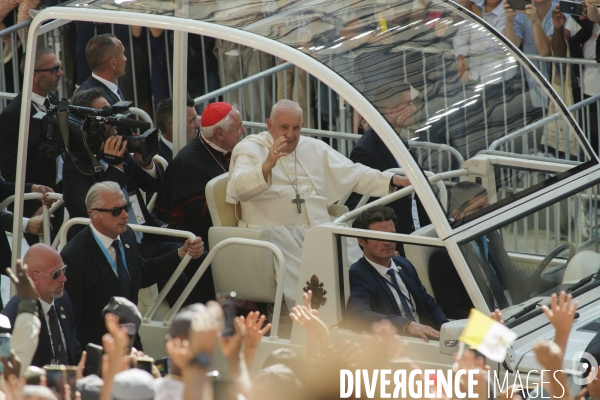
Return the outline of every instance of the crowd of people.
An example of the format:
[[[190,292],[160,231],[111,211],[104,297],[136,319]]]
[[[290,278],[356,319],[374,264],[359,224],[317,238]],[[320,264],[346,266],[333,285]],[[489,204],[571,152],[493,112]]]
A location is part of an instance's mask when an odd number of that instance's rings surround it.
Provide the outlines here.
[[[15,272],[7,271],[18,292],[2,309],[12,333],[11,354],[1,358],[4,366],[4,394],[7,398],[96,399],[210,398],[226,386],[226,396],[252,398],[327,398],[339,396],[339,369],[419,368],[405,361],[397,363],[403,349],[398,334],[439,340],[441,326],[450,320],[466,318],[473,305],[446,249],[436,250],[428,262],[433,293],[427,293],[401,244],[365,238],[348,240],[350,292],[344,325],[360,333],[372,332],[361,346],[349,343],[333,348],[328,328],[311,305],[312,293],[306,293],[299,305],[297,292],[304,238],[312,227],[331,221],[329,207],[350,192],[349,207],[354,208],[363,194],[379,198],[411,184],[406,177],[386,171],[399,165],[373,129],[368,128],[348,159],[322,141],[299,135],[306,122],[306,107],[284,98],[287,90],[281,91],[266,120],[267,131],[244,138],[244,110],[224,100],[208,104],[199,117],[192,99],[186,103],[186,145],[173,157],[173,104],[163,78],[152,79],[151,93],[158,106],[150,108],[161,134],[157,152],[169,166],[127,148],[127,139],[134,140],[129,127],[101,126],[105,138],[96,158],[61,153],[49,158],[33,145],[28,147],[25,190],[42,194],[41,201],[25,201],[23,227],[30,247]],[[181,260],[190,261],[165,298],[173,307],[209,251],[208,232],[213,224],[206,200],[206,183],[228,172],[226,202],[235,206],[239,226],[268,230],[272,241],[285,255],[284,315],[308,333],[306,357],[286,348],[273,353],[261,367],[253,366],[254,356],[272,316],[254,310],[233,320],[231,336],[222,335],[227,320],[217,302],[210,268],[205,272],[173,320],[164,346],[169,357],[162,372],[153,363],[148,369],[139,332],[142,319],[137,307],[139,290],[156,284],[160,290],[168,283]],[[537,0],[516,13],[507,2],[490,1],[465,5],[505,34],[508,39],[528,53],[566,55],[565,42],[577,44],[584,58],[594,58],[599,15],[595,3],[586,0],[588,20],[565,18],[552,0]],[[134,96],[120,87],[130,78],[128,55],[143,32],[133,27],[131,42],[117,26],[114,33],[100,33],[107,27],[78,24],[76,49],[78,86],[69,104],[99,110]],[[482,270],[474,275],[490,310],[522,302],[530,277],[516,269],[498,237],[491,233],[480,237],[464,257]],[[356,220],[355,227],[372,231],[410,233],[430,223],[417,195],[384,206],[371,207]],[[577,304],[563,292],[543,309],[556,331],[554,342],[543,342],[534,347],[538,360],[547,370],[560,371]],[[0,198],[14,194],[21,109],[20,93],[0,114]],[[59,104],[55,93],[64,72],[53,49],[39,46],[34,56],[31,116]],[[410,84],[397,82],[374,87],[373,96],[384,117],[398,133],[413,123],[415,90]],[[41,210],[53,204],[47,193],[63,193],[64,206],[71,217],[89,217],[89,225],[69,230],[68,243],[59,252],[36,241],[43,234]],[[207,79],[189,79],[190,84],[207,81],[188,91],[192,96],[218,87],[219,75],[212,50],[233,64],[224,72],[242,71],[233,61],[248,60],[248,65],[269,66],[261,53],[217,41],[204,50]],[[462,182],[452,187],[448,215],[458,220],[489,205],[488,191],[476,182]],[[467,57],[477,33],[464,31],[456,36],[459,80],[479,79],[487,61]],[[488,387],[484,377],[485,357],[467,350],[456,357],[455,368],[481,370],[477,391],[487,398]],[[161,43],[169,42],[167,31],[150,30],[158,55],[152,61],[152,76],[169,69],[170,54],[160,54]],[[130,224],[191,231],[197,238],[184,240],[134,231]],[[217,380],[207,375],[217,346],[228,360],[228,376]],[[587,66],[584,72],[584,96],[597,94],[598,72]],[[58,381],[47,364],[78,366]],[[9,241],[0,238],[1,266],[10,265]],[[600,382],[596,379],[583,388],[595,397],[600,391]],[[51,223],[57,233],[63,218],[59,207]],[[12,227],[12,214],[3,212],[2,225]],[[531,99],[534,107],[549,107],[533,93]],[[158,193],[154,209],[146,208],[151,194]],[[558,387],[544,387],[545,392],[554,394]],[[561,385],[568,386],[563,376],[558,374]],[[250,380],[250,370],[261,370]],[[23,3],[23,9],[36,2]]]

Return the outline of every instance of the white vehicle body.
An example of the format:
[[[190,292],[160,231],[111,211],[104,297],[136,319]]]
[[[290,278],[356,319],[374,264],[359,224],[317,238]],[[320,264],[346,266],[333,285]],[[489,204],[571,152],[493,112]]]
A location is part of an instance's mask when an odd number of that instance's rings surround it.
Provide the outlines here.
[[[182,56],[174,58],[174,110],[185,110],[186,64],[186,33],[193,33],[230,41],[274,55],[303,69],[329,86],[358,112],[378,134],[411,182],[433,225],[427,236],[394,234],[352,229],[342,223],[355,217],[353,213],[332,223],[312,228],[305,238],[297,301],[301,302],[303,289],[314,274],[324,284],[328,301],[318,309],[321,317],[331,328],[334,344],[346,339],[358,341],[361,336],[338,326],[345,316],[345,303],[349,295],[348,268],[350,264],[339,245],[342,236],[361,236],[423,246],[446,247],[475,308],[486,313],[491,309],[462,252],[471,239],[502,228],[506,237],[511,231],[514,245],[506,247],[511,258],[516,263],[536,265],[552,250],[547,244],[571,241],[580,249],[598,251],[597,230],[591,228],[586,237],[577,228],[576,216],[597,215],[596,186],[600,179],[599,159],[590,149],[575,121],[541,75],[523,55],[489,26],[453,3],[432,2],[428,11],[447,12],[441,20],[423,18],[403,25],[392,26],[392,18],[408,7],[406,21],[410,21],[408,14],[417,14],[411,3],[368,1],[357,2],[353,9],[344,1],[311,1],[300,4],[279,2],[270,16],[254,18],[255,13],[262,13],[261,2],[225,2],[231,7],[241,6],[247,21],[238,14],[230,18],[212,2],[125,1],[87,0],[45,9],[36,16],[30,27],[22,104],[31,102],[31,82],[36,36],[72,20],[144,26],[175,31],[175,53]],[[353,39],[359,44],[347,53],[356,57],[378,47],[393,54],[411,55],[405,48],[426,48],[431,59],[451,50],[443,34],[434,40],[437,30],[425,30],[441,21],[456,35],[461,25],[471,24],[495,41],[508,68],[519,67],[522,79],[538,85],[543,97],[554,105],[556,121],[538,123],[538,137],[534,131],[519,137],[517,147],[533,142],[536,152],[509,150],[516,144],[505,137],[519,130],[506,122],[511,115],[507,95],[503,91],[504,135],[488,138],[486,117],[481,131],[486,143],[474,154],[462,150],[465,161],[460,165],[438,165],[438,176],[433,178],[450,186],[459,180],[479,181],[490,193],[490,206],[462,221],[451,221],[421,169],[419,164],[369,97],[368,78],[378,76],[366,68],[358,85],[352,78],[359,66],[353,64],[351,73],[334,63],[328,66],[325,58],[336,58],[345,62],[352,57],[343,58],[336,52],[342,42],[349,47]],[[445,121],[446,135],[450,138],[454,129],[448,116],[457,110],[467,116],[468,110],[448,103],[450,86],[445,79],[431,82],[404,71],[403,79],[419,89],[424,123],[418,130],[409,130],[408,138],[419,147],[418,132],[428,132],[436,121]],[[553,338],[553,328],[537,308],[530,319],[516,318],[509,325],[519,336],[510,349],[505,364],[491,365],[498,371],[528,371],[539,368],[531,349],[540,338]],[[314,45],[307,51],[273,26],[294,28],[294,17],[304,12],[313,15],[312,22],[331,27],[336,20],[347,28],[353,18],[361,21],[357,35],[346,39],[339,35],[321,48]],[[444,368],[451,364],[451,355],[457,348],[448,341],[455,340],[465,321],[455,321],[443,329],[441,340],[426,342],[409,336],[407,355],[425,368]],[[564,366],[570,368],[576,352],[583,351],[595,333],[579,329],[600,316],[600,290],[594,278],[576,294],[580,309],[569,343]],[[550,125],[559,125],[575,137],[576,155],[567,161],[556,156],[540,139]],[[592,263],[565,265],[565,258],[559,258],[550,265],[563,275],[555,282],[566,287],[597,271],[600,265],[592,255]],[[158,357],[164,354],[163,343],[168,321],[145,321],[141,332],[147,353]],[[273,337],[264,339],[257,357],[258,364],[275,349],[282,346],[304,347],[305,333],[295,325],[290,340]],[[19,152],[17,192],[23,194],[30,107],[23,107]],[[522,83],[519,102],[523,104],[523,124],[529,126],[546,117],[545,112],[536,119],[525,105],[530,90]],[[502,312],[506,320],[527,305],[540,300],[547,305],[549,293],[512,304]],[[179,117],[174,120],[174,152],[183,147],[185,133],[183,113],[173,113]],[[440,118],[431,118],[427,104],[435,101],[433,89],[442,90],[444,103],[438,107]],[[19,249],[21,239],[19,222],[14,225],[13,249]],[[428,76],[445,65],[427,66],[423,55],[422,74]],[[22,196],[16,196],[15,221],[22,215]],[[508,183],[518,178],[522,184],[507,191]],[[369,31],[377,19],[390,22]],[[568,197],[564,211],[559,210],[559,201]],[[560,215],[567,218],[566,224],[559,225]],[[319,34],[319,26],[313,28],[313,38]],[[493,84],[480,78],[483,87]],[[509,82],[512,77],[499,78],[501,82]],[[493,116],[484,106],[482,114]],[[403,41],[403,35],[415,41]],[[471,127],[475,120],[468,116]],[[467,134],[467,143],[474,144]],[[16,250],[12,258],[20,257]]]

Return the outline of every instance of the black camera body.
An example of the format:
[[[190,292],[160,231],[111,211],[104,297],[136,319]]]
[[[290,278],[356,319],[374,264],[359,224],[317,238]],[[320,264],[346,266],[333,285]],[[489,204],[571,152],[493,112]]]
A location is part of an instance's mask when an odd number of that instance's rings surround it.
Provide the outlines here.
[[[147,163],[152,162],[152,157],[158,153],[158,129],[150,129],[150,123],[129,118],[131,114],[130,109],[132,102],[122,101],[101,109],[73,106],[69,105],[67,99],[62,99],[58,106],[50,106],[47,112],[39,112],[34,115],[31,121],[29,138],[30,146],[37,146],[40,158],[56,158],[64,151],[75,155],[102,156],[101,149],[103,144],[109,136],[107,126],[120,126],[132,128],[139,128],[146,132],[139,136],[122,135],[123,141],[127,141],[127,150],[132,153],[136,152],[141,154],[143,160]]]

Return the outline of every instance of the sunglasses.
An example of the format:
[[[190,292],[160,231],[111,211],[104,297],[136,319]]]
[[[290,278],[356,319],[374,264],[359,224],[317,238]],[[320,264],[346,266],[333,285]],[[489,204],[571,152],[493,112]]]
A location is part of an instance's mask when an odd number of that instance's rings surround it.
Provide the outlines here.
[[[29,272],[39,273],[44,275],[51,276],[53,280],[57,280],[60,277],[61,273],[66,273],[66,271],[68,266],[66,265],[65,265],[59,269],[56,270],[50,274],[39,271],[31,271]]]
[[[62,70],[62,64],[59,63],[59,64],[51,68],[41,69],[36,69],[33,71],[38,72],[50,72],[53,74],[57,74],[59,70]]]
[[[111,213],[113,217],[117,217],[121,214],[123,210],[128,213],[131,209],[131,203],[127,202],[124,206],[120,207],[115,207],[111,209],[107,209],[95,208],[91,209],[94,210],[102,212],[109,212]]]

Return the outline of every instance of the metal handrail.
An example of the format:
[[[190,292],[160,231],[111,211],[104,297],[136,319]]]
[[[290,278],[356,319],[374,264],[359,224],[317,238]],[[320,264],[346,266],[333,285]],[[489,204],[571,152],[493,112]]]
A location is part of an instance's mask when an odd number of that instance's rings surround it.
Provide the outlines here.
[[[230,91],[241,88],[245,85],[273,75],[280,71],[293,66],[292,62],[286,62],[248,77],[214,91],[198,97],[194,99],[194,104],[198,105],[202,103],[218,97],[225,94]]]
[[[3,36],[8,35],[19,30],[29,26],[31,24],[32,20],[33,19],[29,19],[19,23],[6,28],[2,30],[0,30],[0,36]]]
[[[0,92],[0,98],[9,99],[14,99],[17,95],[16,93],[2,92]]]
[[[147,112],[139,108],[135,107],[130,107],[129,111],[134,115],[141,117],[141,119],[151,124],[150,129],[154,129],[154,124],[152,120],[152,119]]]
[[[300,133],[310,137],[312,135],[333,138],[344,139],[348,139],[358,141],[362,136],[362,135],[344,132],[328,131],[310,128],[302,128]],[[243,121],[244,127],[251,128],[267,129],[268,127],[266,123],[262,123],[250,121]]]
[[[521,136],[535,129],[543,126],[554,121],[563,116],[562,113],[557,112],[533,123],[523,127],[512,133],[496,140],[490,145],[489,150],[494,150],[501,145],[511,140]],[[568,111],[573,112],[578,110],[584,107],[600,101],[600,94],[596,94],[596,95],[577,103],[567,108]]]
[[[341,216],[333,221],[335,223],[344,223],[357,217],[369,208],[380,205],[384,205],[403,197],[414,192],[414,186],[410,185],[372,202],[357,208]],[[432,176],[428,177],[429,182],[432,184],[445,179],[453,178],[463,176],[467,176],[470,172],[466,169],[460,169],[456,170],[439,173]]]
[[[220,242],[212,248],[184,290],[163,321],[163,325],[169,326],[174,316],[180,309],[184,301],[198,282],[203,273],[208,267],[217,253],[224,248],[233,245],[239,245],[265,248],[272,251],[275,257],[275,267],[277,271],[277,283],[273,314],[273,320],[269,338],[273,340],[277,339],[278,329],[283,297],[283,291],[285,279],[285,260],[283,254],[280,249],[270,242],[240,238],[229,238]],[[144,322],[149,322],[150,309],[144,317]],[[164,288],[161,295],[165,290]]]
[[[597,65],[597,62],[595,60],[591,60],[580,58],[571,58],[573,57],[568,58],[564,57],[548,56],[544,56],[529,54],[525,54],[526,57],[533,61],[553,62],[562,63],[576,64],[587,65]]]

